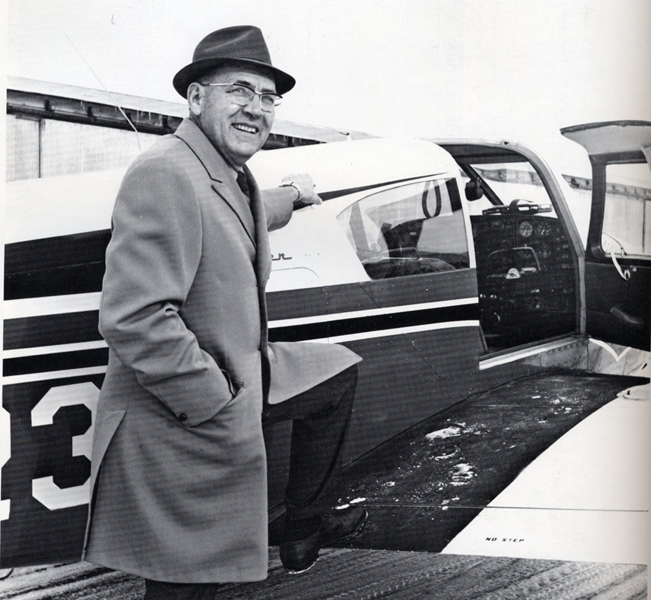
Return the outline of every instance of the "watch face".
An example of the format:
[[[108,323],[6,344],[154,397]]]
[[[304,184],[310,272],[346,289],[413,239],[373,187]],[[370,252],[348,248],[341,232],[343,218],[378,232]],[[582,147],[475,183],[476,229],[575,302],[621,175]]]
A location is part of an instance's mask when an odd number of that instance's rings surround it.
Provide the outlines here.
[[[533,225],[528,221],[524,221],[520,223],[519,230],[519,234],[523,237],[527,238],[531,236],[533,232]]]

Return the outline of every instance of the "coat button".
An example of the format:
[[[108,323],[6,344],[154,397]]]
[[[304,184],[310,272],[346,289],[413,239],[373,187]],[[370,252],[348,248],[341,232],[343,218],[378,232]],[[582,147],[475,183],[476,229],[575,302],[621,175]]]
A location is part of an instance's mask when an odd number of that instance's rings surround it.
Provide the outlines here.
[[[185,422],[187,419],[187,415],[184,413],[180,413],[177,418],[181,422]]]

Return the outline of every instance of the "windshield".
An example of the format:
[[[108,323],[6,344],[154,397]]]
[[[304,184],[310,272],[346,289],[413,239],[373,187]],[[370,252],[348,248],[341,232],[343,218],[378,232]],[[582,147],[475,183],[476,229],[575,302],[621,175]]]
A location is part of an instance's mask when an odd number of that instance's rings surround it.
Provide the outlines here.
[[[540,212],[545,212],[546,216],[555,216],[550,198],[539,176],[531,164],[525,160],[515,162],[506,162],[467,164],[468,172],[462,174],[464,184],[468,184],[475,175],[482,180],[483,195],[480,199],[470,202],[469,206],[471,215],[480,215],[485,210],[497,204],[508,206],[515,200],[535,204],[543,208]]]

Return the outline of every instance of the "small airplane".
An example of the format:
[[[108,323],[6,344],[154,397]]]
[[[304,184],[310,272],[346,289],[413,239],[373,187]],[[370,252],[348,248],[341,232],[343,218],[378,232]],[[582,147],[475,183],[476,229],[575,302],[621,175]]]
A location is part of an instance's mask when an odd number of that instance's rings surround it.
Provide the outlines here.
[[[651,122],[619,121],[567,127],[561,133],[586,148],[592,163],[592,211],[585,245],[569,208],[572,188],[535,152],[524,144],[473,140],[366,139],[259,152],[249,163],[261,188],[273,187],[289,172],[310,172],[325,203],[298,209],[288,226],[270,234],[273,268],[267,291],[271,339],[345,344],[363,357],[353,419],[346,447],[345,462],[352,467],[433,416],[444,415],[470,398],[507,385],[516,390],[532,377],[554,376],[573,381],[562,369],[598,373],[606,383],[615,371],[633,385],[649,378],[651,246]],[[4,568],[79,560],[86,521],[94,413],[107,362],[108,350],[96,327],[112,207],[124,170],[13,182],[7,186],[5,239],[4,326],[0,462],[2,476],[0,565]],[[269,457],[270,519],[280,514],[291,424],[282,424]],[[626,168],[640,176],[641,184],[616,184],[619,172]],[[626,368],[617,362],[626,353]]]

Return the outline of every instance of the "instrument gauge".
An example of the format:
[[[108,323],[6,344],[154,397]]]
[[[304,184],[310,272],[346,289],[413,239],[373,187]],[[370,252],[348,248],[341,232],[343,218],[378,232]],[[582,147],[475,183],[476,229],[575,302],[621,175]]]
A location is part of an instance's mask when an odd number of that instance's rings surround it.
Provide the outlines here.
[[[534,228],[532,224],[528,221],[522,221],[519,226],[519,233],[523,238],[528,238],[533,234]]]
[[[546,222],[541,222],[536,225],[535,229],[536,235],[542,237],[546,237],[550,235],[552,228],[550,224]]]
[[[537,251],[539,256],[543,259],[547,259],[551,257],[552,253],[552,250],[548,244],[544,243],[542,244],[541,244]]]

